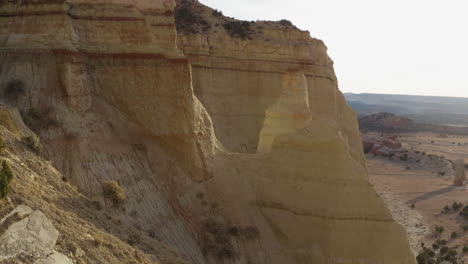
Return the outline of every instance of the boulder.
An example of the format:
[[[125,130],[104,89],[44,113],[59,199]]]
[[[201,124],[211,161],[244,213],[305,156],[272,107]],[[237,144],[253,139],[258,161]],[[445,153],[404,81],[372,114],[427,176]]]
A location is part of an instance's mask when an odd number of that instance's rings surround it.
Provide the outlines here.
[[[26,256],[42,264],[63,263],[63,264],[72,263],[67,257],[53,250],[58,238],[59,233],[55,228],[50,220],[39,210],[34,211],[29,207],[21,205],[0,221],[0,261],[13,261],[19,256],[24,257]]]
[[[53,253],[45,258],[40,259],[35,262],[35,264],[73,264],[73,263],[69,258],[62,254],[54,251]]]

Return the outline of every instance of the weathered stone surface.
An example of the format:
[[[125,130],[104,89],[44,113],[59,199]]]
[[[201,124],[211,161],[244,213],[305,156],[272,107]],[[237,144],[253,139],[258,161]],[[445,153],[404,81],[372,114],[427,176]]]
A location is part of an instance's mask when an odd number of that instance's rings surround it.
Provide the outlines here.
[[[408,131],[416,129],[416,125],[414,121],[410,119],[392,114],[393,113],[378,113],[359,118],[359,126],[362,131],[382,131],[386,132],[399,131]]]
[[[266,110],[264,125],[260,133],[257,153],[266,153],[270,152],[273,142],[276,137],[296,131],[305,127],[308,122],[313,117],[309,107],[308,100],[307,82],[305,76],[300,72],[289,72],[285,74],[283,81],[283,91],[277,102],[273,106]]]
[[[51,263],[72,263],[68,258],[58,253],[53,251],[55,245],[59,235],[59,233],[45,215],[40,211],[34,211],[29,207],[21,205],[3,219],[1,220],[0,225],[1,236],[0,237],[0,260],[13,260],[19,256],[26,256],[32,259],[37,259],[39,263],[44,264]]]
[[[369,153],[382,156],[387,156],[401,152],[402,144],[398,141],[396,137],[392,136],[383,137],[375,136],[363,135],[362,138],[364,153]]]
[[[60,253],[54,251],[54,252],[45,258],[40,259],[35,262],[35,264],[73,264],[73,262],[66,256]]]
[[[455,161],[455,170],[454,185],[461,186],[463,186],[465,179],[465,164],[464,159],[459,159]]]
[[[233,37],[222,27],[233,20],[212,15],[212,10],[191,1],[177,1],[181,8],[188,8],[208,22],[213,27],[197,32],[179,33],[178,44],[192,63],[194,91],[212,118],[216,136],[222,145],[236,154],[216,156],[215,178],[208,185],[209,194],[215,197],[227,218],[231,221],[258,227],[260,236],[252,242],[235,241],[241,262],[266,263],[265,259],[255,253],[264,252],[272,263],[414,263],[414,258],[409,248],[405,233],[401,227],[395,223],[382,201],[367,182],[366,166],[355,114],[346,104],[338,88],[332,62],[328,57],[324,43],[310,37],[308,33],[277,23],[262,22],[250,24],[251,40]],[[386,142],[391,148],[399,145]],[[365,248],[356,239],[366,244]]]
[[[22,118],[20,114],[17,109],[0,104],[0,124],[6,128],[18,138],[31,137],[37,137],[24,123]]]
[[[213,11],[195,2],[198,13],[212,26],[209,31],[178,36],[177,43],[190,60],[192,66],[175,44],[175,27],[172,13],[173,1],[132,1],[130,5],[123,1],[99,1],[99,6],[84,0],[62,3],[9,6],[1,6],[0,51],[0,89],[13,80],[23,80],[26,92],[16,100],[0,99],[4,103],[23,111],[34,109],[43,116],[38,131],[48,156],[60,170],[92,200],[104,201],[101,183],[107,180],[117,180],[127,193],[126,211],[113,211],[113,217],[157,235],[158,239],[175,247],[193,263],[311,263],[414,264],[404,232],[394,221],[367,181],[366,167],[355,114],[346,104],[338,89],[332,62],[322,41],[310,37],[309,33],[276,23],[262,22],[251,26],[264,31],[244,39],[234,38],[222,28],[223,21],[236,22],[231,19],[213,16]],[[215,29],[217,20],[221,28]]]

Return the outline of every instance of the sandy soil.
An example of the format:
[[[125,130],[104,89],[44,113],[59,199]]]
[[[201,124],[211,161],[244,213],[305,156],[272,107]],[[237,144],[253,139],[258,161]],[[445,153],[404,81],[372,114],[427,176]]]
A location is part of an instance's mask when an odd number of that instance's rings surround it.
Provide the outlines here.
[[[468,232],[463,231],[462,226],[468,223],[460,217],[456,211],[452,210],[446,214],[442,212],[445,206],[451,206],[456,201],[468,206],[468,186],[457,187],[452,185],[453,175],[438,176],[431,167],[419,166],[412,166],[406,162],[391,160],[386,158],[367,156],[370,181],[390,209],[395,219],[404,226],[407,231],[410,242],[414,251],[419,251],[423,242],[429,248],[436,239],[447,239],[449,247],[457,247],[460,254],[464,245],[468,245]],[[441,155],[452,160],[462,157],[468,162],[468,143],[468,137],[457,137],[441,138],[438,134],[422,133],[413,134],[402,134],[400,140],[407,149],[413,148],[413,151],[424,151],[428,154]],[[435,226],[444,226],[444,232],[439,235],[435,231]],[[450,234],[456,231],[457,237],[452,239]]]
[[[438,134],[431,133],[425,132],[419,133],[411,133],[401,134],[399,140],[402,142],[403,146],[409,149],[413,148],[415,150],[425,151],[429,154],[442,155],[446,158],[454,161],[459,158],[463,158],[465,161],[465,163],[468,163],[468,136],[457,136],[451,135],[446,138],[442,137]]]

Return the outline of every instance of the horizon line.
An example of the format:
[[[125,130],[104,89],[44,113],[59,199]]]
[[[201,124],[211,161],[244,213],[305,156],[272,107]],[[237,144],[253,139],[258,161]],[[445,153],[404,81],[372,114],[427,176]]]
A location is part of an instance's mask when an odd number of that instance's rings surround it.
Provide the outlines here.
[[[450,96],[432,95],[425,95],[407,94],[401,94],[383,93],[372,93],[366,92],[362,93],[350,92],[342,92],[343,94],[347,94],[366,95],[387,95],[406,96],[429,97],[433,97],[452,98],[457,98],[468,99],[468,97],[458,96]]]

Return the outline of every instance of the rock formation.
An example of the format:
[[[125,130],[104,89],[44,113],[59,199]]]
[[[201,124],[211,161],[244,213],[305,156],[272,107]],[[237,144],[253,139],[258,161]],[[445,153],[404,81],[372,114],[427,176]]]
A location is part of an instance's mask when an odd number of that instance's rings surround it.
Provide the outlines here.
[[[369,153],[373,154],[387,157],[393,154],[394,155],[402,151],[402,145],[395,136],[379,137],[380,136],[363,135],[362,138],[364,153]]]
[[[395,115],[391,113],[378,113],[373,115],[364,116],[359,118],[359,126],[362,131],[370,131],[393,132],[398,132],[411,131],[417,129],[416,125],[413,120],[400,116]]]
[[[279,136],[287,134],[304,128],[311,119],[312,115],[309,105],[308,98],[307,82],[305,76],[299,72],[289,72],[284,75],[282,90],[283,91],[277,102],[266,110],[264,125],[260,133],[257,153],[266,153],[270,152],[274,140]]]
[[[395,223],[382,201],[368,183],[364,156],[355,114],[346,104],[338,88],[332,62],[322,41],[310,37],[308,32],[299,30],[287,21],[248,23],[224,17],[195,1],[179,1],[176,12],[172,0],[107,0],[31,1],[8,1],[0,4],[0,83],[1,103],[17,109],[25,122],[41,139],[44,154],[85,196],[103,206],[109,219],[116,219],[131,232],[148,234],[141,240],[153,243],[129,242],[161,263],[174,263],[158,255],[154,246],[163,242],[178,249],[179,254],[192,263],[415,263],[403,229]],[[119,208],[103,193],[102,185],[109,180],[116,181],[125,191],[127,199]],[[95,257],[112,259],[113,263],[124,261],[92,251]],[[177,20],[178,36],[175,32],[174,13]],[[86,237],[77,241],[85,245]]]
[[[24,206],[18,206],[16,209],[0,221],[0,261],[8,261],[13,264],[13,259],[24,258],[39,264],[72,264],[71,260],[62,254],[54,251],[54,247],[57,241],[59,233],[53,225],[41,211],[33,211],[30,207]]]
[[[454,185],[461,186],[463,186],[465,179],[465,164],[464,159],[459,159],[455,161],[455,170]]]

